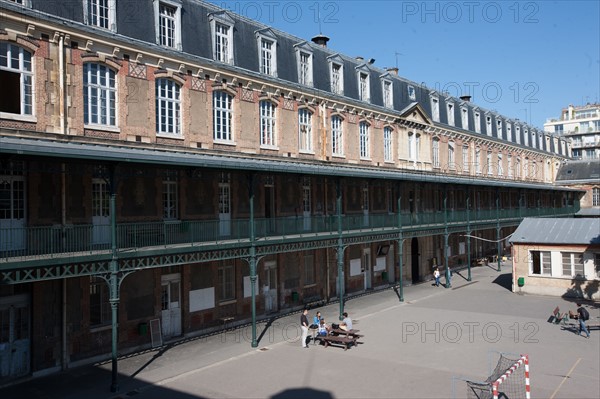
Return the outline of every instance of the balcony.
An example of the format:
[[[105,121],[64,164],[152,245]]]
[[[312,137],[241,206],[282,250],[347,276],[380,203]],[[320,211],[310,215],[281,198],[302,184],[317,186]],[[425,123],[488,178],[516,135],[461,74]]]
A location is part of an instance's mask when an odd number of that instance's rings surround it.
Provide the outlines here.
[[[116,253],[119,258],[132,258],[223,249],[247,248],[251,245],[250,236],[250,222],[247,218],[227,221],[220,220],[130,223],[117,224],[115,241]],[[66,263],[81,263],[112,259],[112,245],[109,225],[87,225],[82,225],[6,228],[0,229],[0,270],[17,266],[23,262],[42,265]],[[340,237],[337,215],[254,219],[255,245],[262,246],[326,240]],[[488,229],[496,223],[517,223],[524,217],[573,215],[577,210],[574,206],[558,208],[527,208],[471,210],[468,216],[473,230],[479,225]],[[367,236],[385,233],[397,233],[401,232],[397,214],[355,214],[341,216],[341,237]],[[446,227],[444,212],[423,212],[419,213],[403,213],[400,218],[403,232],[437,229]],[[447,227],[461,228],[467,226],[467,212],[463,210],[447,211]]]

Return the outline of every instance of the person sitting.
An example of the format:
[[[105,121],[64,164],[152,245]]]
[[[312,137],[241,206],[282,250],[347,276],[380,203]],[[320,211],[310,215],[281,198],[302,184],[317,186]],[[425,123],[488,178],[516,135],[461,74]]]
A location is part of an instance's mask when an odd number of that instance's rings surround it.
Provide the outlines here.
[[[319,328],[320,320],[322,320],[321,314],[318,310],[316,313],[316,314],[313,319],[313,323],[311,324],[309,328],[312,329],[317,329]]]
[[[349,317],[347,312],[344,312],[343,315],[344,318],[343,318],[342,322],[339,327],[341,329],[345,331],[349,331],[353,329],[352,322],[351,318]]]
[[[318,330],[317,334],[320,336],[324,336],[328,335],[331,329],[324,321],[324,319],[320,319],[319,327]]]

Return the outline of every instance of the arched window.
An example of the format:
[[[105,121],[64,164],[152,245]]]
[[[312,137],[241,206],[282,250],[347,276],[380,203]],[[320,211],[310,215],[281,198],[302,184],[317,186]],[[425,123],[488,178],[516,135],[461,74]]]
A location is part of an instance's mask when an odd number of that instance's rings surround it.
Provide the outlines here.
[[[299,151],[312,151],[312,112],[308,109],[302,108],[298,110],[299,142]]]
[[[344,154],[343,126],[343,121],[340,116],[334,115],[331,119],[331,131],[332,137],[331,135],[332,149],[332,155],[343,156]]]
[[[156,79],[155,90],[156,88],[156,130],[158,134],[162,134],[181,135],[181,106],[180,87],[175,81],[164,78]]]
[[[32,83],[33,79],[32,68],[32,54],[28,51],[16,45],[4,42],[0,42],[0,85],[2,88],[2,94],[0,97],[0,112],[25,115],[33,115],[33,106]]]
[[[215,141],[226,142],[233,142],[233,128],[232,124],[233,118],[233,96],[226,91],[217,91],[213,92],[213,138]]]
[[[83,86],[84,102],[84,124],[90,125],[116,126],[116,95],[115,72],[111,69],[103,64],[91,63],[86,63],[84,66]]]
[[[435,168],[439,168],[440,166],[440,159],[439,144],[439,140],[438,138],[434,138],[432,142],[432,157],[433,167]]]

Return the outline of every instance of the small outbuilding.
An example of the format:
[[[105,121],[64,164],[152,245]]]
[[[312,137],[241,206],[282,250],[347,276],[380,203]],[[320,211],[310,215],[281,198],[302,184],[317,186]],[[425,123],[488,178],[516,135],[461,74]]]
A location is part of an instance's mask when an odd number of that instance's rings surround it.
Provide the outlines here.
[[[568,297],[578,297],[596,300],[600,299],[600,218],[525,218],[509,240],[512,245],[513,271],[512,291],[522,293]]]

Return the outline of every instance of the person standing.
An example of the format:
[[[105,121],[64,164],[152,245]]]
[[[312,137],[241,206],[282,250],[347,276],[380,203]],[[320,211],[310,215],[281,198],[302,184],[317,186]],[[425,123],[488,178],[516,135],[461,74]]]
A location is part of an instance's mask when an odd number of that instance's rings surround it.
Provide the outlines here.
[[[300,322],[302,333],[301,340],[301,344],[303,348],[308,348],[309,346],[307,345],[308,329],[309,326],[307,314],[308,314],[308,309],[304,309],[302,314],[301,317]]]
[[[590,334],[585,323],[589,318],[589,312],[583,307],[581,303],[577,303],[578,308],[577,311],[579,323],[579,335],[581,335],[582,331],[586,333],[586,337],[589,338]]]
[[[436,265],[436,267],[434,271],[433,275],[435,279],[435,283],[436,287],[439,287],[440,281],[440,274],[439,269]]]

